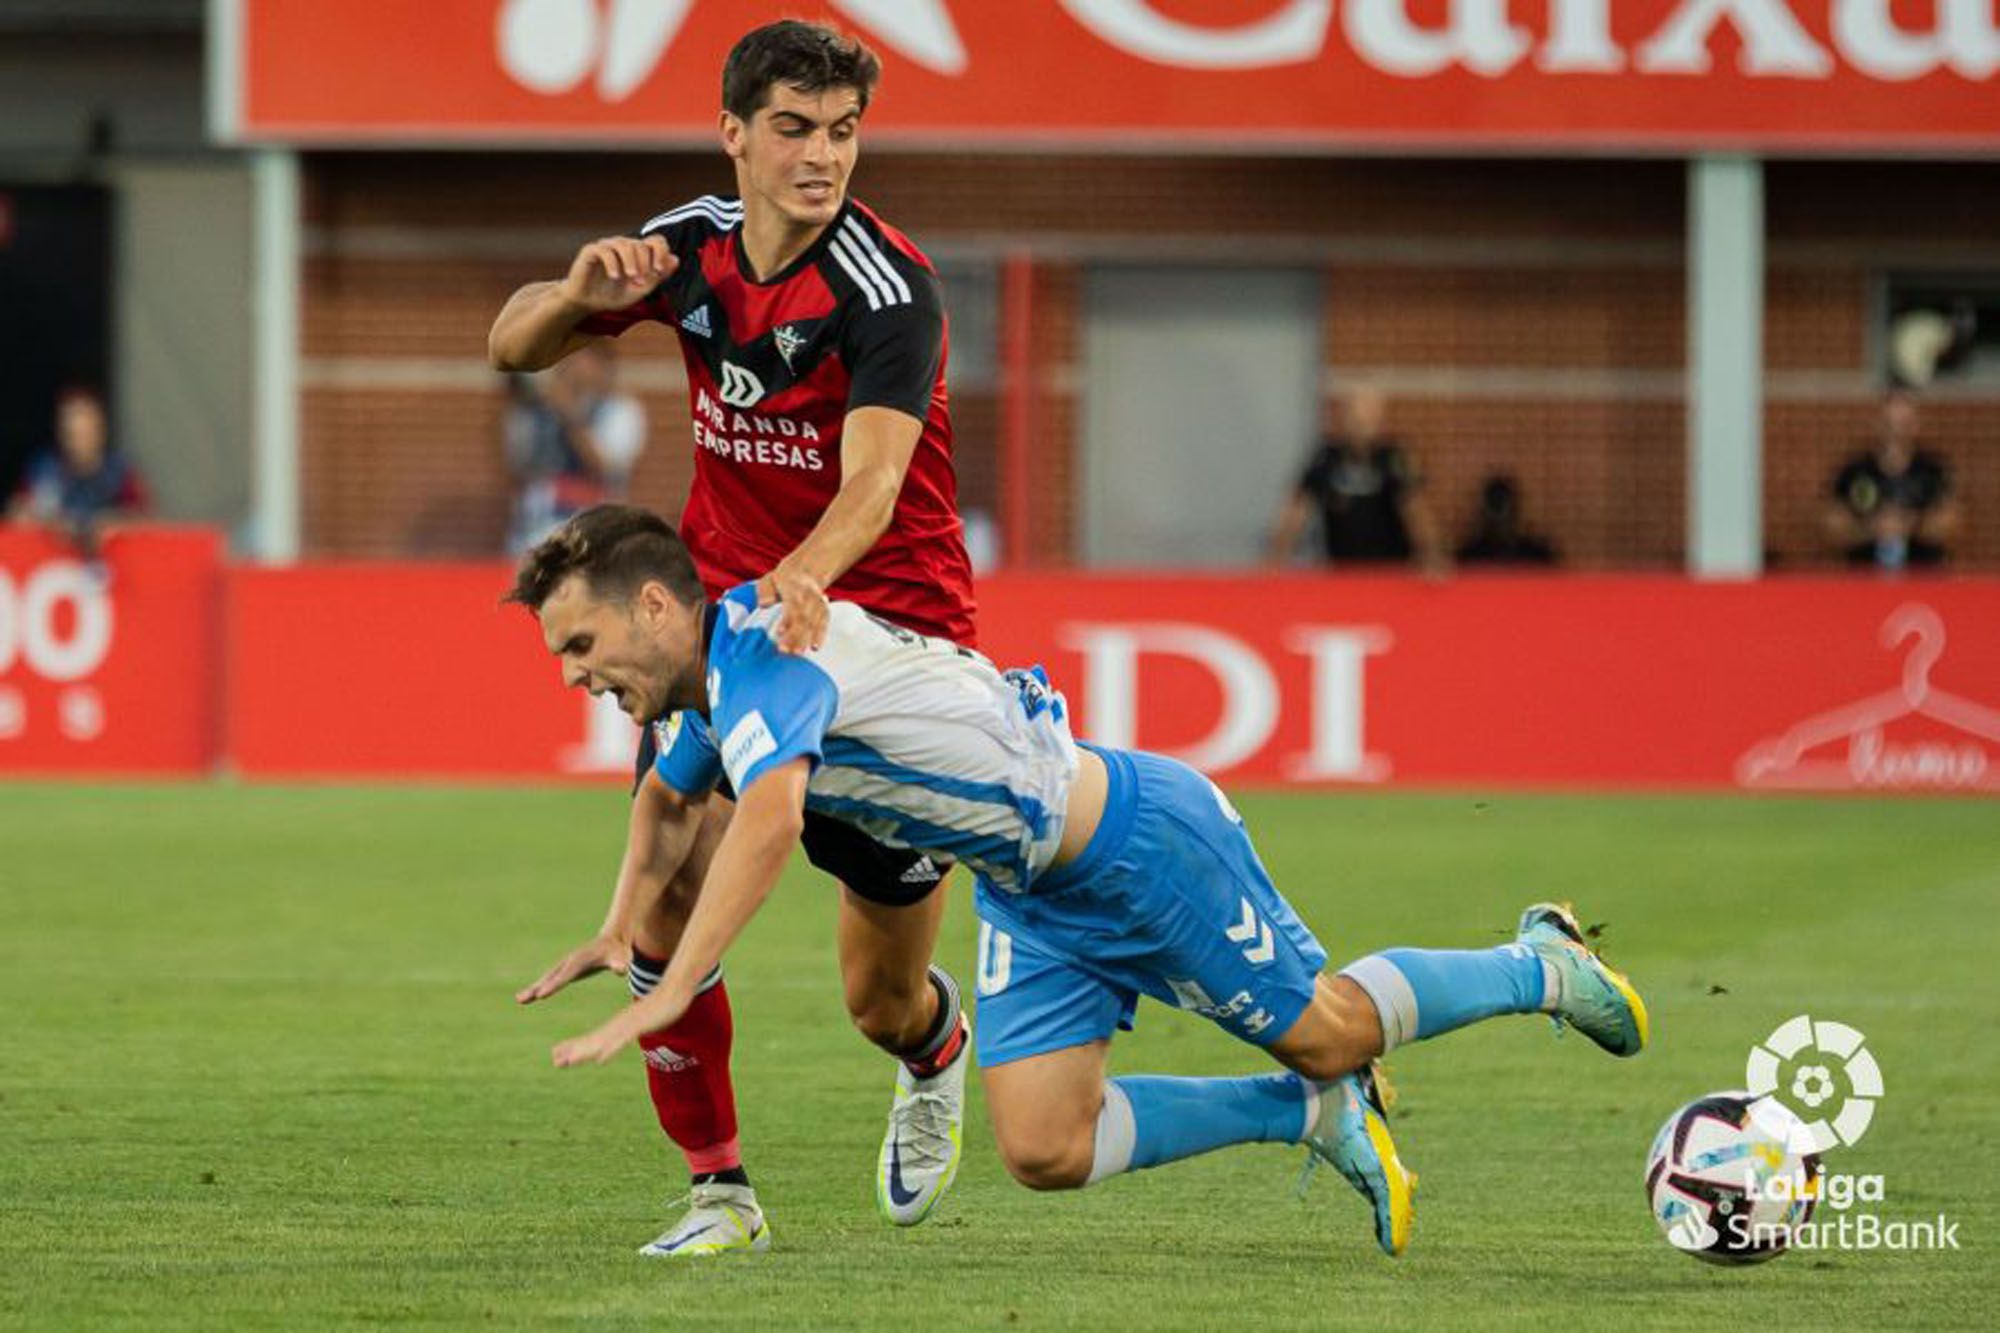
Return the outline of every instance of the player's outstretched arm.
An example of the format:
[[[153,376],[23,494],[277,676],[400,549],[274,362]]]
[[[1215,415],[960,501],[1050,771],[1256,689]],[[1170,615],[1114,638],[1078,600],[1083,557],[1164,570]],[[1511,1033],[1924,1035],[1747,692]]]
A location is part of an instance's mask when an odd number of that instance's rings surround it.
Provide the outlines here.
[[[711,972],[772,891],[802,831],[804,798],[811,760],[801,757],[772,767],[760,775],[742,792],[735,812],[710,865],[706,884],[660,984],[651,994],[625,1008],[593,1032],[559,1043],[551,1053],[557,1067],[607,1060],[644,1033],[677,1023],[694,997],[696,985]]]
[[[606,970],[623,973],[629,968],[636,925],[653,906],[691,852],[700,823],[701,807],[649,771],[634,797],[628,828],[628,838],[610,905],[597,935],[565,956],[538,979],[515,993],[517,1003],[528,1004],[547,998],[574,981]]]
[[[567,954],[533,983],[515,993],[516,1003],[527,1004],[549,997],[572,982],[607,970],[622,973],[629,969],[632,948],[628,941],[601,934]]]
[[[677,876],[691,853],[702,821],[704,806],[702,798],[688,796],[664,781],[656,770],[649,770],[635,793],[628,823],[628,837],[612,899],[599,934],[628,941],[634,938],[638,923],[650,912],[669,883]]]
[[[591,315],[630,307],[640,301],[676,271],[679,263],[662,236],[612,237],[589,242],[579,250],[566,275],[558,281],[531,283],[514,292],[489,330],[489,361],[495,370],[520,372],[545,369],[594,337],[577,329]]]
[[[775,629],[775,640],[782,652],[801,653],[824,643],[829,610],[824,590],[851,569],[886,531],[923,430],[922,420],[890,407],[866,406],[848,412],[842,431],[840,488],[807,538],[758,583],[760,604],[783,603],[783,612]]]

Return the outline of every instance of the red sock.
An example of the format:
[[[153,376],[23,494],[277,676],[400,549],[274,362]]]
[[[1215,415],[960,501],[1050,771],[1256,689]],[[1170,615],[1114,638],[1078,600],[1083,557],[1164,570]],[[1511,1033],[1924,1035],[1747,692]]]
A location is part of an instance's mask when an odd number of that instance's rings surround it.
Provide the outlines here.
[[[691,1173],[699,1175],[741,1168],[736,1107],[729,1066],[733,1035],[733,1019],[725,983],[718,977],[712,986],[698,994],[682,1018],[671,1027],[642,1035],[639,1043],[644,1054],[649,1091],[662,1128],[685,1154]]]

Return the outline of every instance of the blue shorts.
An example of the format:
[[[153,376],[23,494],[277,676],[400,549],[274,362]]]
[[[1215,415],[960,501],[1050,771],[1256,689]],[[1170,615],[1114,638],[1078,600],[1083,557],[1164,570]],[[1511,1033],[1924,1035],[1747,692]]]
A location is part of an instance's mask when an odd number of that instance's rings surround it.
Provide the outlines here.
[[[1310,1002],[1327,954],[1271,883],[1234,809],[1212,782],[1181,763],[1150,754],[1091,747],[1105,762],[1111,780],[1103,819],[1085,850],[1075,861],[1038,879],[1026,894],[1008,893],[981,879],[975,888],[980,927],[977,986],[979,1062],[983,1068],[1108,1038],[1118,1027],[1130,1030],[1139,994],[1202,1014],[1245,1041],[1265,1046],[1289,1030]]]

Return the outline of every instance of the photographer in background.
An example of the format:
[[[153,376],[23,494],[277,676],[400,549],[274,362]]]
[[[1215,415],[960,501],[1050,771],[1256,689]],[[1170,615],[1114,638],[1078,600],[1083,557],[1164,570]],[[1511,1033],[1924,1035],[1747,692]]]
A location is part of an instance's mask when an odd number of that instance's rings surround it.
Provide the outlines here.
[[[1842,551],[1849,564],[1889,571],[1942,565],[1947,558],[1947,543],[1956,533],[1960,516],[1946,462],[1936,454],[1920,448],[1918,407],[1912,394],[1900,389],[1891,391],[1883,400],[1880,432],[1872,446],[1843,464],[1832,484],[1831,501],[1823,517],[1827,540]]]
[[[514,399],[505,417],[503,442],[506,464],[515,484],[515,500],[508,541],[509,554],[519,555],[572,515],[607,498],[621,499],[628,493],[630,474],[645,444],[645,412],[636,399],[615,390],[615,353],[608,341],[588,343],[539,377],[516,376],[510,381]]]
[[[102,398],[93,388],[74,387],[63,390],[56,399],[54,446],[29,465],[23,485],[8,509],[10,518],[59,528],[87,562],[96,563],[103,520],[108,517],[138,515],[146,509],[146,493],[135,467],[111,444],[107,413]]]
[[[1437,523],[1424,498],[1422,472],[1403,444],[1385,431],[1389,401],[1379,390],[1365,386],[1357,388],[1346,400],[1331,429],[1316,442],[1274,525],[1268,556],[1272,564],[1289,564],[1306,528],[1317,518],[1319,544],[1327,566],[1410,564],[1432,576],[1448,573],[1452,564]]]
[[[1557,563],[1558,553],[1549,539],[1524,526],[1519,485],[1512,476],[1494,473],[1482,482],[1479,509],[1472,531],[1455,556],[1460,565],[1506,565],[1551,566]]]

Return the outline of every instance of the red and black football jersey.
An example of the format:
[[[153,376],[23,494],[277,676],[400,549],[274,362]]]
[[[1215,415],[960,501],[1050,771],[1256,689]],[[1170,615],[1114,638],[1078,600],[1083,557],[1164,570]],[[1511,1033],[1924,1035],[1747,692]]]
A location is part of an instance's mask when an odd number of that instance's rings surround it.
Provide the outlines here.
[[[638,234],[663,236],[680,263],[675,273],[634,307],[593,316],[580,326],[583,332],[615,335],[644,320],[674,327],[685,358],[696,453],[694,480],[680,528],[712,596],[766,573],[808,535],[840,488],[843,418],[854,408],[882,405],[919,418],[924,426],[888,531],[829,592],[907,627],[970,645],[974,637],[971,578],[958,511],[946,388],[947,327],[936,270],[911,241],[851,198],[806,253],[766,281],[754,278],[741,246],[742,204],[733,198],[705,196],[652,218]]]

